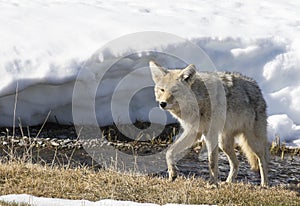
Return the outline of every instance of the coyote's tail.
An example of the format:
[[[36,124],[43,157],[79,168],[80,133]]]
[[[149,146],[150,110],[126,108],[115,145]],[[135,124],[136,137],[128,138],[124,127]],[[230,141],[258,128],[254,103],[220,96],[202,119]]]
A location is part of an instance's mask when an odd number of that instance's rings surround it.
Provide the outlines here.
[[[249,144],[246,138],[243,136],[244,137],[240,138],[240,145],[243,152],[246,156],[251,167],[251,170],[258,171],[259,169],[259,165],[257,156],[255,154]]]

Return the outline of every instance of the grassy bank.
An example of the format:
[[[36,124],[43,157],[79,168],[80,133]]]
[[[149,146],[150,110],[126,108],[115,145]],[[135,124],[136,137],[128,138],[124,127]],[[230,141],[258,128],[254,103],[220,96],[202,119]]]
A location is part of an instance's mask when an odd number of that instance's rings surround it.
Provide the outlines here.
[[[156,177],[141,176],[130,174],[121,174],[111,170],[102,170],[98,171],[92,170],[86,167],[71,169],[66,169],[59,167],[42,166],[38,164],[32,164],[21,162],[14,161],[6,163],[0,163],[0,195],[25,193],[38,196],[75,199],[85,199],[95,201],[101,199],[107,199],[128,200],[142,202],[148,202],[160,204],[173,203],[198,204],[239,205],[299,205],[300,201],[299,191],[300,185],[288,188],[284,186],[279,186],[267,188],[263,188],[249,184],[238,183],[236,184],[222,184],[217,188],[209,186],[205,181],[200,178],[179,178],[174,182],[168,182],[166,178]]]

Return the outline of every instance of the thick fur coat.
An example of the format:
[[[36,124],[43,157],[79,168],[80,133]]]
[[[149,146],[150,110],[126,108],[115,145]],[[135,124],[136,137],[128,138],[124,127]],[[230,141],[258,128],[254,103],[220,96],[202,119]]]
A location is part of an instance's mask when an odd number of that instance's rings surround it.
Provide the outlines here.
[[[239,139],[240,146],[248,159],[252,169],[259,170],[261,175],[261,185],[264,186],[268,185],[268,160],[267,125],[266,104],[260,89],[255,81],[238,73],[220,72],[197,72],[194,65],[190,65],[183,69],[167,70],[153,61],[149,61],[149,65],[151,70],[152,77],[155,83],[155,96],[161,108],[170,112],[181,124],[184,131],[181,135],[169,148],[166,155],[170,180],[174,180],[177,176],[176,163],[182,156],[183,152],[194,144],[197,139],[204,135],[208,153],[211,183],[217,183],[218,173],[218,156],[219,148],[227,155],[230,165],[230,171],[226,182],[233,182],[237,175],[239,163],[234,150],[235,137]]]

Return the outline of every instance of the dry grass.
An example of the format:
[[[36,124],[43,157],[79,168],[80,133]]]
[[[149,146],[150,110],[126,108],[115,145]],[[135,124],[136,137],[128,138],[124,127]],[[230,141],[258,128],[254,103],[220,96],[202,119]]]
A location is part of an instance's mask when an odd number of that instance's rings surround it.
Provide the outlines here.
[[[239,205],[300,205],[300,200],[299,193],[300,185],[288,189],[282,186],[278,186],[269,188],[263,188],[249,184],[236,183],[236,184],[220,185],[218,189],[208,186],[206,182],[199,178],[179,178],[174,182],[168,182],[166,178],[142,176],[127,174],[121,174],[111,170],[105,170],[95,171],[88,168],[64,169],[60,167],[51,168],[47,166],[43,166],[36,164],[32,164],[21,162],[13,161],[6,163],[0,163],[0,195],[25,193],[38,196],[75,199],[86,199],[94,201],[101,199],[107,199],[128,200],[142,202],[148,202],[160,204],[173,203],[198,204]]]

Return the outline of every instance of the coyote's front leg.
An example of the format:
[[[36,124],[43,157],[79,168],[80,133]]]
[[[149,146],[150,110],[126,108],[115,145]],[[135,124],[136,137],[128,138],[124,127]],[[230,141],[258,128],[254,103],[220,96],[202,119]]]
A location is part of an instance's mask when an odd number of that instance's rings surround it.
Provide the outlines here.
[[[197,132],[196,132],[192,130],[185,130],[181,135],[179,138],[177,138],[175,142],[171,145],[166,154],[166,159],[168,168],[169,178],[170,181],[174,181],[176,179],[177,175],[176,162],[182,158],[185,154],[184,151],[185,151],[193,145],[197,138]]]
[[[212,151],[208,153],[209,166],[210,178],[209,183],[212,184],[217,184],[218,178],[218,152],[219,148],[217,147],[215,147]]]
[[[218,156],[219,152],[218,141],[218,134],[213,132],[210,132],[210,134],[206,136],[205,137],[205,141],[207,149],[208,154],[209,168],[210,178],[209,183],[212,184],[217,184],[218,178]]]

